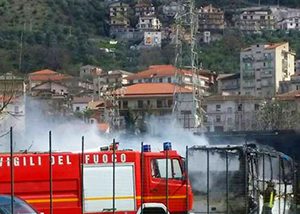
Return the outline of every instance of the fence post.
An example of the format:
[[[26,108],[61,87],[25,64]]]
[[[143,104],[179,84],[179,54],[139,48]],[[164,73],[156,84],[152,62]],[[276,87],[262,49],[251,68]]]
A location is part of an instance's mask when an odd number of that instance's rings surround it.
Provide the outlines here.
[[[226,210],[227,214],[229,214],[229,177],[228,179],[229,175],[229,168],[228,164],[229,164],[228,158],[228,154],[227,150],[225,150],[226,164]]]
[[[13,145],[13,127],[10,127],[10,165],[11,181],[11,210],[13,214],[14,212],[14,166],[13,155],[14,153],[13,148],[14,150]]]
[[[53,192],[52,177],[52,134],[50,130],[49,133],[49,186],[50,202],[50,214],[53,214],[53,200],[52,196]]]
[[[209,172],[210,174],[209,170],[210,172],[209,159],[209,150],[207,150],[207,214],[211,213],[210,212],[209,206],[210,198],[209,190],[210,180],[209,182],[210,177]]]
[[[188,146],[186,146],[186,152],[185,167],[185,178],[186,176],[185,180],[186,178],[185,184],[186,182],[186,214],[188,214],[189,204],[189,192],[188,194],[189,187],[188,189],[189,181],[188,165],[189,156],[188,153]]]
[[[141,171],[141,214],[143,214],[143,185],[144,169],[144,151],[143,146],[144,148],[144,144],[145,143],[141,142],[141,164],[140,162],[141,167],[140,165]]]
[[[113,166],[113,214],[115,214],[115,153],[116,153],[115,149],[116,143],[115,144],[115,139],[113,139],[113,162],[112,160],[113,164],[112,162]]]
[[[84,136],[82,136],[81,143],[81,210],[82,214],[84,213]]]

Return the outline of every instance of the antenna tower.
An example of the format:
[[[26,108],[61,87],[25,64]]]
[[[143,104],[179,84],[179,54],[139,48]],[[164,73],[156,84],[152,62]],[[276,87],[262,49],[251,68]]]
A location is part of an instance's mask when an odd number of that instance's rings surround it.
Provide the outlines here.
[[[181,87],[183,86],[183,76],[182,67],[183,69],[182,60],[182,43],[184,38],[181,38],[182,30],[187,26],[190,30],[190,64],[189,66],[192,72],[192,79],[193,101],[193,109],[192,113],[195,122],[193,127],[195,130],[202,127],[203,119],[203,109],[202,111],[201,106],[203,99],[203,88],[201,87],[200,74],[199,76],[200,69],[198,61],[197,46],[197,42],[196,35],[198,31],[198,17],[197,12],[195,9],[194,0],[190,0],[182,1],[178,0],[178,3],[186,6],[189,8],[188,13],[184,14],[178,9],[175,17],[176,23],[176,39],[175,37],[176,45],[176,51],[175,62],[176,70],[175,75],[176,85],[174,91],[173,98],[174,102],[173,109],[173,114],[176,116],[177,120],[180,120],[180,113],[178,107],[182,105]]]

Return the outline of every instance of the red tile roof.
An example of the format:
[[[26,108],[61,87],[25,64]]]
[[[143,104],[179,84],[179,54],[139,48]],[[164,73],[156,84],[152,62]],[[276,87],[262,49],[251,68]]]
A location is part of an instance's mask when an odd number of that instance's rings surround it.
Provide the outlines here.
[[[70,75],[63,74],[47,69],[43,70],[42,70],[30,73],[29,76],[29,80],[34,81],[50,81],[48,80],[55,81],[59,81],[72,78]]]
[[[286,42],[281,42],[283,43],[277,43],[269,44],[264,48],[267,49],[274,49],[282,45],[286,44]]]
[[[151,65],[153,66],[149,66],[148,70],[142,71],[127,77],[128,80],[141,79],[146,78],[159,77],[174,76],[176,71],[176,67],[172,65]],[[190,75],[192,74],[191,70],[181,70],[179,71],[183,74]]]
[[[175,85],[170,83],[139,83],[117,90],[117,93],[123,95],[127,97],[150,96],[169,96],[174,94],[175,89]],[[181,93],[192,93],[192,91],[183,87],[179,87],[177,88],[176,89],[177,91],[181,91]]]
[[[300,90],[295,90],[293,91],[292,91],[282,94],[277,95],[276,98],[279,100],[294,100],[300,98]]]

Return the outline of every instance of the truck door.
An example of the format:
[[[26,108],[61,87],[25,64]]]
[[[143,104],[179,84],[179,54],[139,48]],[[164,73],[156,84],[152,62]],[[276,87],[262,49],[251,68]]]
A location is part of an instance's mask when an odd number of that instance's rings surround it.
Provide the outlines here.
[[[174,212],[183,211],[186,206],[186,194],[187,196],[186,187],[186,181],[182,179],[183,177],[182,168],[180,160],[175,158],[162,159],[160,158],[153,158],[150,163],[151,167],[151,172],[150,193],[152,196],[153,201],[159,203],[163,203],[167,206],[168,210]]]
[[[94,212],[113,211],[113,169],[112,164],[100,164],[96,165],[84,165],[84,211],[90,213]],[[134,164],[122,163],[116,163],[115,168],[115,211],[134,211],[136,207],[135,201],[136,201],[135,193]]]

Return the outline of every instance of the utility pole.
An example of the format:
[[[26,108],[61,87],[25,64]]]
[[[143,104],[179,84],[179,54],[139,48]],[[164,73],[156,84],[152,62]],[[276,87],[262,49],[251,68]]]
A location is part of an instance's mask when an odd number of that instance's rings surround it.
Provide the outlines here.
[[[182,29],[184,30],[186,24],[190,29],[190,65],[187,67],[190,67],[192,75],[192,113],[191,117],[194,117],[193,124],[189,124],[189,128],[197,129],[202,127],[203,116],[201,106],[203,98],[203,95],[199,73],[198,62],[198,54],[196,48],[196,35],[198,31],[198,16],[195,10],[194,0],[188,0],[185,2],[188,6],[188,12],[183,14],[178,8],[177,13],[175,17],[176,21],[176,36],[175,40],[176,44],[176,53],[175,64],[176,68],[175,77],[176,82],[173,97],[173,116],[174,114],[179,122],[181,118],[180,105],[183,109],[183,102],[181,91],[181,87],[184,87],[183,78],[184,73],[182,71],[183,66],[182,63],[182,42],[180,36]],[[183,119],[189,121],[190,121],[190,115],[184,115]],[[178,1],[178,5],[180,5],[180,1]],[[186,23],[188,19],[189,23]]]
[[[21,33],[20,40],[20,47],[19,62],[19,71],[21,74],[22,70],[22,65],[23,51],[23,36],[25,29],[25,24],[27,23],[24,23],[24,25],[23,29]]]

